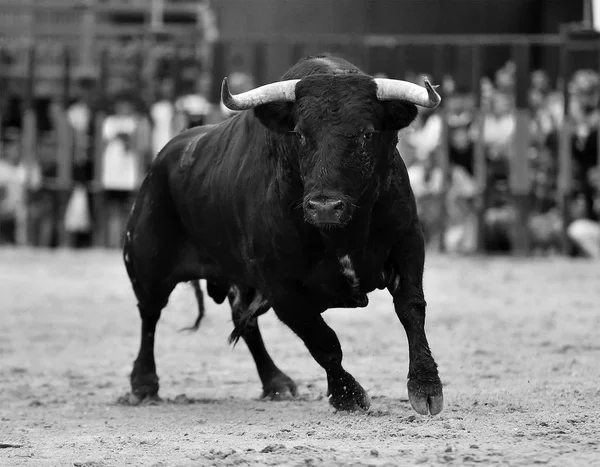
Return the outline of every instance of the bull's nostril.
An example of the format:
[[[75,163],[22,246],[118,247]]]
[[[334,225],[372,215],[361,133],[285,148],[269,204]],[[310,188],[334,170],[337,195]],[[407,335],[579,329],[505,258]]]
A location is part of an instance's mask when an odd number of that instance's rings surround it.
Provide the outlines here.
[[[313,211],[317,209],[318,205],[319,204],[315,201],[308,201],[307,206],[309,210]]]
[[[332,203],[332,207],[335,211],[339,211],[343,210],[343,202],[341,201],[337,201]]]

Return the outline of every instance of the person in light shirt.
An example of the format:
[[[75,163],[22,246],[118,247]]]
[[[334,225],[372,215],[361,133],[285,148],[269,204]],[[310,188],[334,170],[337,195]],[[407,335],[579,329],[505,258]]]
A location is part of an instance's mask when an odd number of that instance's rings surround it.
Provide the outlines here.
[[[0,243],[9,243],[13,244],[22,242],[24,233],[23,228],[27,210],[27,195],[29,190],[36,190],[40,188],[42,181],[40,166],[32,160],[29,165],[21,160],[19,134],[5,130],[4,139],[0,156]]]
[[[150,106],[150,115],[153,123],[152,136],[152,154],[155,158],[162,148],[177,134],[176,121],[176,111],[174,101],[174,83],[172,79],[166,78],[160,83],[159,96],[158,100]]]

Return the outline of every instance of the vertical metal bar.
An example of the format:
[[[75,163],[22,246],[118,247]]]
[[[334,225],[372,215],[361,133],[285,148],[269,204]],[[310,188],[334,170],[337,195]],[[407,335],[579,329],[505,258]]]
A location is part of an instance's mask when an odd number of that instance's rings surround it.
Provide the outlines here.
[[[290,56],[290,66],[292,66],[303,57],[304,53],[304,44],[300,42],[296,42],[298,43],[294,43],[291,47]]]
[[[438,45],[434,46],[434,50],[433,54],[434,58],[434,63],[432,72],[434,81],[441,85],[443,79],[444,73],[447,68],[445,66],[445,58],[447,53],[449,49],[443,43]]]
[[[160,30],[163,26],[164,10],[164,0],[151,0],[150,9],[151,7],[150,18],[150,28],[154,31]]]
[[[476,252],[483,253],[485,249],[485,211],[487,207],[487,168],[484,144],[483,142],[484,122],[484,113],[482,110],[481,95],[482,59],[482,46],[478,44],[471,45],[472,60],[471,83],[475,98],[475,111],[478,133],[477,138],[474,143],[474,173],[477,190],[476,217],[477,231]]]
[[[94,0],[84,0],[83,11],[81,21],[81,31],[80,54],[80,65],[85,68],[93,67],[93,54],[96,20],[96,13],[94,9]]]
[[[67,45],[63,49],[63,73],[62,92],[60,98],[60,104],[59,108],[60,116],[58,120],[57,137],[57,150],[58,182],[56,197],[58,201],[59,223],[59,246],[65,246],[68,244],[68,234],[63,221],[69,196],[72,186],[72,169],[73,159],[72,134],[68,122],[66,113],[70,94],[70,78],[71,70],[70,51]]]
[[[598,143],[597,150],[597,156],[596,165],[599,169],[600,171],[600,121],[598,124],[597,134],[598,140],[597,145]],[[598,69],[600,73],[600,42],[596,42],[597,49],[598,65]],[[597,12],[597,14],[600,14],[600,12]]]
[[[37,123],[34,105],[35,93],[35,62],[36,56],[33,40],[31,40],[28,46],[27,53],[27,80],[23,121],[22,144],[22,161],[26,171],[25,178],[25,185],[29,187],[31,179],[31,170],[33,166],[36,152],[37,136]],[[29,219],[29,203],[26,201],[17,219],[17,244],[26,245],[30,244]]]
[[[211,98],[211,102],[218,104],[220,103],[220,97],[221,85],[223,78],[227,75],[226,62],[229,50],[229,46],[230,45],[221,40],[219,40],[214,42],[214,52],[213,73]]]
[[[568,76],[570,71],[570,64],[568,46],[568,38],[567,34],[563,32],[563,43],[561,43],[559,53],[559,76],[562,77],[562,87],[561,92],[564,97],[563,120],[559,135],[558,188],[559,203],[561,211],[563,224],[562,241],[562,249],[564,254],[568,254],[571,248],[569,239],[567,233],[567,228],[571,221],[570,210],[570,199],[572,183],[572,163],[571,140],[572,129],[569,114]]]
[[[3,115],[1,110],[4,104],[3,95],[4,90],[5,92],[6,86],[6,80],[3,61],[4,55],[3,49],[3,45],[0,41],[0,154],[3,154],[3,126],[2,117]]]
[[[94,245],[103,247],[107,245],[107,239],[105,197],[103,185],[103,162],[104,144],[102,132],[104,120],[106,116],[106,112],[103,106],[106,101],[106,89],[108,77],[108,48],[103,48],[100,54],[99,77],[97,84],[97,106],[94,112],[95,138],[94,145],[94,185],[96,189],[94,199],[95,214]]]
[[[442,129],[440,145],[438,149],[438,161],[442,176],[442,185],[438,200],[440,217],[439,222],[439,243],[438,247],[440,252],[445,252],[447,248],[445,240],[445,236],[448,225],[447,198],[449,187],[451,180],[451,170],[449,156],[449,132],[447,110],[442,107],[439,112],[440,117],[442,120]]]
[[[173,56],[170,64],[169,71],[175,89],[176,99],[182,93],[181,70],[181,66],[180,49],[179,44],[176,42],[174,42]]]
[[[509,183],[511,198],[516,214],[516,218],[512,225],[513,239],[512,251],[515,256],[528,255],[530,243],[528,223],[529,217],[529,200],[531,179],[530,174],[530,167],[528,154],[530,145],[529,127],[530,123],[530,113],[528,107],[528,89],[530,69],[530,45],[525,42],[513,46],[512,57],[516,65],[516,102],[515,117],[516,123],[509,162]]]
[[[257,42],[254,46],[253,74],[255,78],[255,84],[259,86],[265,84],[267,79],[266,77],[268,74],[266,69],[267,67],[267,54],[268,50],[267,47],[267,43],[263,42]]]

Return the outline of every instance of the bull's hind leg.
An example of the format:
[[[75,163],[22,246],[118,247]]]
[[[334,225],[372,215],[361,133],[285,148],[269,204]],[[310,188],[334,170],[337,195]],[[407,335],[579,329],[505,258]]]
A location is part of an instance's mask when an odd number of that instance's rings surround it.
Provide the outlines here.
[[[131,390],[130,402],[138,402],[147,398],[158,398],[159,385],[154,355],[154,345],[156,328],[162,310],[167,304],[171,293],[178,283],[190,280],[201,276],[195,260],[195,251],[189,246],[180,223],[173,208],[169,203],[169,195],[160,184],[152,185],[153,181],[149,175],[141,187],[140,194],[128,223],[123,252],[125,265],[138,302],[138,307],[141,320],[141,339],[139,351],[130,376]]]
[[[269,309],[270,305],[265,301],[260,293],[254,289],[240,288],[233,286],[229,292],[228,297],[232,310],[232,318],[235,328],[230,339],[234,344],[241,337],[246,344],[255,362],[263,387],[262,397],[277,400],[288,399],[297,396],[297,387],[293,380],[283,373],[275,364],[266,349],[258,324],[257,318]]]
[[[417,224],[391,253],[391,272],[388,288],[393,297],[395,310],[407,334],[409,350],[409,367],[407,388],[410,402],[414,410],[423,415],[430,413],[434,415],[442,411],[443,405],[443,397],[442,384],[439,377],[436,363],[431,353],[425,332],[425,313],[426,303],[424,297],[422,280],[424,267],[424,240],[421,228]]]
[[[124,248],[124,258],[127,269],[138,303],[138,308],[141,321],[141,338],[139,351],[130,376],[131,392],[129,403],[138,403],[144,399],[157,400],[159,387],[154,354],[154,346],[156,327],[162,311],[168,302],[169,296],[176,284],[167,282],[162,272],[161,264],[156,264],[155,267],[150,268],[145,265],[144,255],[147,251],[142,242],[132,240],[132,234],[128,232]]]

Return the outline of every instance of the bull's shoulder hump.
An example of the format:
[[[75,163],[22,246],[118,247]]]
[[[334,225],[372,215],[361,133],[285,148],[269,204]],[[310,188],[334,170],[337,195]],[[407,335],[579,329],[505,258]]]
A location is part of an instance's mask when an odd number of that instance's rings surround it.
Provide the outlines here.
[[[194,164],[194,154],[200,140],[206,136],[211,130],[218,125],[203,125],[205,126],[196,127],[190,130],[187,130],[184,134],[189,132],[183,147],[179,160],[179,169],[184,170],[188,169]]]

